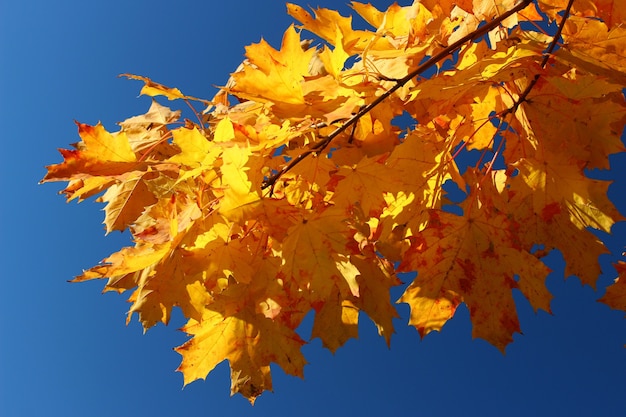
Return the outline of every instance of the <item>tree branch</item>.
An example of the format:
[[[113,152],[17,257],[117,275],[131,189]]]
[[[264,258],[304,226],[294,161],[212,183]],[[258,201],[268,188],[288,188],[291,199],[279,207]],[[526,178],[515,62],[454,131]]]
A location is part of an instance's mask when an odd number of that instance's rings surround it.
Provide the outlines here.
[[[570,0],[564,10],[563,17],[555,34],[552,41],[546,51],[540,65],[542,69],[545,69],[549,59],[560,38],[562,31],[570,13],[574,0]],[[542,74],[536,74],[525,89],[519,96],[513,105],[499,116],[502,118],[508,114],[516,113],[517,109],[523,102],[527,101],[527,97],[538,81],[541,75]]]
[[[311,154],[323,151],[330,143],[335,138],[351,126],[356,124],[358,120],[386,99],[412,79],[434,66],[449,55],[453,54],[466,43],[474,40],[486,34],[498,26],[501,22],[515,13],[519,12],[530,4],[533,0],[523,0],[513,8],[458,40],[433,56],[427,61],[401,79],[396,80],[396,84],[369,104],[363,107],[353,116],[329,135],[317,143],[309,149],[290,161],[287,165],[263,182],[261,188],[265,189],[269,187],[273,188],[279,178]]]

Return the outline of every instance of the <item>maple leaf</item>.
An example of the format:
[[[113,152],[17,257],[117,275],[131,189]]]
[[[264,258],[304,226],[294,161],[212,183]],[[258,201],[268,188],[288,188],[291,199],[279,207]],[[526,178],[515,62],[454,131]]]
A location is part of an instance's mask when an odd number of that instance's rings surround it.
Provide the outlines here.
[[[354,300],[355,305],[369,316],[377,326],[379,335],[384,336],[389,347],[391,340],[391,336],[394,332],[394,328],[392,319],[400,317],[390,301],[389,292],[390,288],[401,284],[400,280],[393,274],[392,267],[383,260],[378,260],[374,262],[368,262],[365,258],[358,256],[352,256],[351,261],[358,269],[360,273],[357,277],[357,282],[359,286],[359,297]],[[377,261],[382,263],[385,265],[377,265]]]
[[[204,277],[200,271],[189,271],[187,260],[190,255],[189,251],[178,248],[172,251],[168,251],[164,257],[152,267],[149,274],[143,274],[137,282],[137,288],[128,300],[133,304],[128,313],[128,322],[133,313],[138,313],[143,327],[147,329],[159,322],[168,325],[173,307],[180,307],[184,316],[200,320],[206,305],[210,303],[211,297],[204,283]]]
[[[399,269],[406,270],[417,269],[418,275],[398,301],[408,303],[411,307],[410,324],[414,325],[423,336],[434,330],[440,330],[447,320],[451,318],[460,302],[466,302],[474,328],[472,336],[484,338],[502,351],[512,340],[512,334],[520,330],[511,291],[518,286],[514,278],[518,274],[526,279],[543,282],[549,271],[539,260],[515,245],[514,237],[509,232],[512,228],[505,216],[477,202],[472,206],[465,205],[464,210],[467,214],[462,216],[432,210],[427,228],[412,239],[411,247]]]
[[[349,242],[349,227],[346,221],[347,217],[345,212],[331,208],[326,208],[303,217],[301,221],[290,227],[282,244],[281,250],[284,258],[284,265],[281,269],[285,275],[285,279],[293,281],[297,288],[311,293],[309,297],[312,302],[323,302],[327,297],[332,296],[335,286],[344,297],[350,294],[357,296],[359,291],[356,279],[358,271],[342,268],[342,264],[345,260],[345,255],[341,256]]]
[[[584,71],[602,76],[617,84],[626,85],[626,54],[624,50],[623,40],[626,35],[626,28],[619,26],[613,27],[609,29],[605,23],[597,20],[572,17],[565,26],[563,32],[563,37],[566,42],[565,47],[556,52],[557,56],[573,64]]]
[[[41,182],[56,180],[67,180],[71,178],[73,173],[77,171],[93,176],[107,176],[120,175],[133,170],[138,166],[136,157],[124,133],[113,135],[107,132],[101,124],[93,126],[77,123],[82,141],[75,145],[75,150],[60,150],[65,160],[64,163],[47,167],[48,172]]]
[[[147,112],[121,122],[117,132],[77,122],[81,141],[61,153],[63,162],[49,166],[42,182],[68,181],[63,193],[69,201],[96,197],[104,206],[106,232],[129,229],[134,246],[121,249],[75,278],[75,282],[106,278],[105,291],[130,292],[127,322],[136,314],[144,329],[169,321],[175,307],[189,320],[183,330],[192,337],[179,348],[184,385],[203,378],[225,359],[231,368],[231,394],[240,393],[252,402],[265,390],[272,390],[271,363],[278,364],[286,373],[302,377],[306,361],[300,349],[306,342],[296,333],[305,316],[314,312],[312,336],[333,352],[359,334],[359,320],[367,315],[389,346],[398,314],[389,294],[401,272],[418,272],[398,301],[410,305],[409,323],[423,336],[442,329],[462,302],[468,306],[474,335],[503,351],[521,329],[512,292],[518,290],[535,310],[550,311],[552,296],[544,284],[549,271],[541,258],[554,249],[564,255],[566,276],[573,275],[594,288],[601,272],[598,256],[610,253],[602,239],[624,218],[607,196],[611,181],[590,178],[588,170],[610,170],[610,156],[626,151],[620,138],[626,124],[626,42],[623,7],[615,0],[544,0],[534,1],[426,0],[380,10],[369,4],[352,2],[352,8],[370,27],[353,29],[352,18],[322,7],[311,12],[289,3],[288,13],[325,44],[317,46],[292,25],[286,31],[278,49],[263,40],[246,48],[246,58],[212,100],[195,98],[141,76],[124,75],[143,82],[142,94],[183,104],[193,111],[195,122],[153,100]],[[624,311],[624,261],[615,264],[619,277],[599,301]],[[193,101],[206,107],[202,114],[195,112]]]
[[[246,212],[254,209],[256,205],[260,200],[260,196],[253,191],[253,184],[250,182],[246,172],[246,164],[248,160],[246,153],[243,149],[233,148],[226,148],[223,154],[223,164],[220,169],[223,176],[223,182],[225,186],[224,195],[219,208],[220,212],[229,219],[240,219],[244,217]]]
[[[74,283],[94,279],[100,279],[107,278],[108,280],[105,290],[121,292],[134,288],[143,274],[147,274],[165,255],[170,245],[145,245],[141,247],[127,247],[112,255],[107,258],[99,265],[93,267],[74,279]]]
[[[142,173],[137,175],[132,176],[136,178],[123,179],[117,184],[110,185],[104,195],[95,201],[106,202],[105,213],[105,221],[107,232],[115,230],[124,230],[129,226],[140,216],[147,206],[154,204],[158,201],[150,191],[143,178],[149,178],[150,174]]]
[[[153,100],[149,109],[145,114],[129,118],[119,124],[128,138],[130,146],[136,154],[146,155],[155,154],[159,152],[169,152],[168,146],[164,143],[168,133],[167,125],[175,122],[180,118],[181,110],[173,111]]]
[[[579,16],[596,16],[602,19],[606,24],[610,28],[626,21],[626,11],[619,0],[577,0],[572,6],[572,13]],[[539,0],[538,3],[541,9],[545,11],[552,19],[556,19],[559,11],[564,9],[567,6],[568,0]]]
[[[336,291],[328,296],[327,298],[317,310],[311,336],[313,338],[318,337],[322,340],[323,346],[327,348],[333,353],[340,347],[350,338],[358,338],[358,323],[359,309],[349,300],[342,300],[338,291]]]
[[[342,49],[349,54],[357,53],[365,48],[371,36],[368,36],[367,31],[352,30],[352,18],[342,16],[335,11],[321,8],[316,10],[314,17],[300,6],[294,4],[288,3],[287,8],[290,15],[303,23],[305,29],[317,35],[328,42],[333,43],[337,38],[337,31],[341,32]]]
[[[309,63],[314,53],[313,49],[306,50],[302,47],[300,38],[294,28],[290,27],[285,33],[281,49],[277,51],[272,48],[264,41],[256,45],[247,47],[246,54],[250,64],[244,66],[243,70],[234,74],[235,86],[232,91],[246,96],[246,98],[260,98],[271,101],[279,101],[288,100],[287,103],[296,104],[304,104],[304,98],[301,87],[303,77],[309,73]]]
[[[303,368],[306,362],[299,349],[304,343],[298,335],[286,325],[257,313],[251,303],[250,296],[245,290],[250,286],[246,284],[236,284],[228,287],[204,312],[200,321],[192,319],[182,329],[194,337],[175,350],[184,357],[179,369],[184,374],[185,384],[199,378],[203,378],[218,364],[224,360],[228,360],[231,368],[231,394],[239,392],[252,402],[264,391],[273,389],[269,366],[272,361],[279,364],[284,371],[291,375],[303,377]]]

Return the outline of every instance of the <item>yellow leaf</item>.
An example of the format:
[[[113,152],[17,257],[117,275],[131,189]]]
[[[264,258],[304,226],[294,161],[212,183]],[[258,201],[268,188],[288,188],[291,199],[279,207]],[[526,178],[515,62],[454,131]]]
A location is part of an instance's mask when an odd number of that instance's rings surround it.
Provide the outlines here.
[[[323,302],[316,312],[312,331],[311,338],[320,338],[324,346],[334,353],[339,347],[343,346],[348,339],[353,338],[358,338],[358,324],[359,310],[350,300],[341,300],[338,291]]]
[[[566,46],[556,51],[556,56],[568,61],[590,73],[607,77],[610,82],[617,84],[626,85],[626,41],[626,28],[618,26],[609,29],[606,24],[600,21],[572,16],[568,19],[563,31],[563,37]]]
[[[349,229],[345,221],[347,216],[344,212],[330,208],[318,213],[311,213],[289,228],[281,248],[284,263],[281,269],[286,279],[298,288],[308,293],[307,297],[313,302],[322,301],[331,295],[336,286],[342,295],[346,296],[354,291],[354,284],[350,282],[356,278],[349,276],[345,277],[341,270],[341,263],[344,259],[338,258],[336,254],[341,254],[349,243],[348,239]]]
[[[129,321],[133,313],[137,313],[144,329],[148,329],[159,322],[167,325],[171,317],[172,309],[176,306],[180,307],[185,316],[193,319],[200,320],[206,307],[211,301],[210,295],[203,284],[204,279],[202,273],[188,270],[186,261],[188,256],[188,251],[180,249],[175,249],[169,253],[157,264],[153,267],[149,276],[144,275],[138,283],[138,287],[131,298],[132,304],[129,310],[127,322]]]
[[[349,54],[343,49],[342,40],[343,35],[339,29],[336,30],[336,38],[334,43],[334,47],[332,50],[326,47],[322,51],[319,56],[329,74],[330,74],[338,80],[344,67],[345,61],[349,58]]]
[[[183,356],[182,362],[178,370],[183,373],[185,385],[197,379],[203,379],[218,364],[224,360],[228,360],[231,368],[231,394],[240,393],[252,403],[263,391],[273,389],[269,366],[271,362],[277,363],[288,374],[302,377],[305,360],[299,349],[304,343],[292,329],[256,313],[244,304],[241,292],[245,286],[235,286],[227,290],[211,305],[211,309],[205,311],[201,321],[190,320],[183,330],[194,337],[175,350]]]
[[[365,258],[361,256],[351,256],[350,260],[359,270],[360,274],[357,278],[359,290],[359,297],[353,301],[359,309],[363,311],[373,320],[377,327],[379,335],[384,336],[388,346],[390,346],[391,336],[394,332],[394,328],[392,320],[399,317],[398,313],[391,303],[389,294],[390,288],[401,284],[400,280],[392,273],[393,269],[390,264],[386,264],[384,260]]]
[[[173,138],[173,142],[181,149],[180,153],[170,158],[169,161],[186,165],[190,167],[195,167],[199,166],[210,152],[212,146],[208,139],[195,127],[193,129],[179,128],[172,131]]]
[[[401,7],[396,3],[392,5],[384,12],[380,12],[370,4],[364,4],[356,2],[352,2],[352,7],[369,23],[376,28],[378,33],[387,36],[397,39],[402,39],[402,42],[406,42],[405,47],[418,43],[422,40],[427,32],[427,23],[432,20],[432,15],[428,9],[418,2],[414,2],[411,6]]]
[[[170,88],[158,83],[154,82],[148,78],[140,76],[129,74],[121,74],[121,76],[124,76],[130,79],[140,80],[144,82],[144,86],[142,89],[140,94],[151,96],[157,96],[161,95],[164,96],[170,100],[182,99],[186,98],[179,89],[175,88]]]
[[[144,177],[149,177],[148,174],[142,174],[125,179],[122,183],[111,185],[104,195],[97,200],[99,202],[106,202],[105,213],[105,222],[107,233],[116,230],[123,230],[135,221],[139,217],[146,207],[156,203],[157,199],[150,191],[145,182]]]
[[[246,53],[249,63],[243,67],[242,71],[233,74],[236,85],[230,90],[236,95],[244,98],[264,101],[281,102],[289,104],[304,104],[304,97],[302,91],[302,84],[305,75],[309,74],[309,63],[314,53],[314,49],[303,50],[299,35],[292,26],[285,32],[280,50],[275,50],[263,40],[258,44],[252,45],[246,48]]]
[[[600,17],[609,28],[622,24],[626,19],[626,9],[620,0],[578,0],[572,4],[571,12],[576,15],[581,16],[595,16]],[[566,8],[569,0],[539,0],[538,3],[542,10],[553,19],[559,19],[559,11]]]
[[[215,129],[214,138],[213,140],[217,142],[227,142],[233,140],[235,136],[233,125],[229,118],[224,118],[219,121]]]
[[[315,17],[312,17],[308,12],[298,5],[287,3],[288,12],[291,16],[300,21],[305,29],[313,33],[332,44],[337,38],[337,29],[341,32],[342,47],[344,51],[351,55],[363,51],[367,46],[371,37],[371,32],[352,30],[351,17],[344,17],[335,11],[322,8],[315,10]]]
[[[511,212],[525,227],[521,230],[520,237],[527,247],[537,244],[544,244],[547,250],[558,247],[566,260],[565,275],[577,275],[583,283],[594,286],[601,271],[598,256],[608,251],[603,244],[586,228],[591,227],[608,232],[613,224],[623,218],[605,196],[609,184],[605,182],[586,178],[566,163],[562,165],[552,164],[539,168],[537,161],[521,160],[519,168],[521,173],[510,181],[511,190],[514,194],[511,205],[517,208]]]
[[[606,304],[611,308],[619,310],[626,311],[626,262],[620,261],[614,265],[618,273],[618,276],[612,285],[608,287],[604,296],[598,300]]]
[[[127,247],[112,255],[107,258],[100,264],[86,271],[81,275],[75,278],[73,282],[79,282],[94,279],[109,278],[109,285],[129,275],[134,275],[138,273],[136,277],[138,280],[141,270],[150,269],[160,261],[169,249],[169,244],[163,245],[145,245],[133,248]],[[133,287],[138,283],[135,280]]]
[[[86,149],[91,154],[98,155],[100,159],[108,161],[119,162],[132,162],[136,160],[135,154],[134,154],[126,136],[123,132],[116,134],[109,134],[100,123],[95,126],[91,126],[84,124],[78,124],[79,128],[79,133]]]
[[[80,178],[71,180],[63,192],[67,198],[68,202],[78,197],[78,202],[84,201],[83,200],[99,193],[111,185],[116,181],[108,177],[87,177],[85,178]]]
[[[100,177],[123,175],[128,172],[145,170],[148,164],[137,160],[125,132],[108,133],[100,123],[95,126],[77,123],[82,141],[72,145],[77,149],[71,150],[59,149],[64,159],[63,163],[46,167],[48,172],[41,182],[57,180],[79,180],[94,176],[102,176]]]
[[[154,155],[160,151],[164,151],[168,148],[164,142],[168,131],[166,125],[174,122],[178,120],[181,114],[180,110],[174,111],[166,107],[162,106],[157,102],[154,99],[149,109],[145,114],[129,118],[119,124],[129,140],[131,147],[135,153],[144,152],[149,152]]]
[[[249,150],[237,147],[224,148],[223,155],[223,164],[220,169],[222,176],[222,184],[224,188],[224,194],[220,202],[219,210],[225,217],[236,221],[244,216],[254,210],[261,200],[259,188],[260,184],[253,185],[249,179],[247,173],[248,169],[246,165],[248,161]]]

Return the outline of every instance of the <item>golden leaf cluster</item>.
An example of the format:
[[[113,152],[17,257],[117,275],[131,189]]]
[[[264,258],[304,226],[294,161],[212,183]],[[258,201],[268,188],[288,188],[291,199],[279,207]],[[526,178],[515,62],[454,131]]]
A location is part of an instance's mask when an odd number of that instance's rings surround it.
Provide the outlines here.
[[[204,378],[220,361],[229,360],[233,391],[253,400],[271,387],[270,363],[276,363],[288,374],[302,376],[306,362],[300,348],[306,343],[296,332],[304,317],[314,310],[313,336],[332,352],[357,335],[358,322],[364,312],[389,344],[397,314],[388,290],[401,284],[396,273],[418,271],[398,301],[410,305],[410,323],[423,335],[442,327],[462,302],[469,307],[475,337],[484,338],[502,351],[520,329],[512,293],[517,288],[535,309],[550,311],[551,296],[544,283],[549,271],[540,258],[555,248],[562,252],[567,272],[593,287],[600,273],[598,256],[608,251],[591,229],[607,232],[623,218],[606,196],[609,182],[588,178],[585,169],[609,169],[609,155],[625,151],[620,139],[626,120],[626,33],[624,10],[619,1],[592,0],[486,1],[425,0],[379,10],[368,4],[352,2],[352,7],[372,28],[354,29],[351,18],[325,8],[311,12],[290,3],[288,13],[301,23],[286,30],[278,50],[263,41],[246,47],[246,59],[212,100],[197,99],[142,77],[128,75],[145,83],[141,93],[207,107],[190,120],[154,100],[147,113],[125,120],[114,133],[100,125],[77,124],[81,141],[70,150],[61,150],[64,162],[49,166],[44,181],[67,181],[66,198],[79,201],[96,195],[105,205],[106,231],[130,229],[134,242],[74,280],[107,279],[105,291],[130,292],[128,320],[135,312],[145,329],[170,320],[172,309],[178,307],[189,321],[182,329],[192,337],[178,349],[185,384]],[[624,310],[624,262],[617,265],[622,277],[601,301]],[[321,39],[321,47],[302,36],[304,30]],[[455,200],[443,190],[453,184],[460,190]],[[552,21],[554,34],[542,29]]]

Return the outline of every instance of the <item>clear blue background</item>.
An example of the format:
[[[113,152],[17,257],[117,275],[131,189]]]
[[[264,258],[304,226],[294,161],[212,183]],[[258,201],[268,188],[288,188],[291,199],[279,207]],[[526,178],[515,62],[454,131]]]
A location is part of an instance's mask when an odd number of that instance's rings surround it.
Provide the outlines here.
[[[252,408],[242,396],[229,397],[228,364],[222,363],[207,379],[182,388],[182,374],[174,372],[181,357],[171,349],[186,339],[177,329],[184,321],[177,315],[169,327],[158,326],[143,334],[137,321],[125,327],[126,295],[100,294],[103,282],[70,284],[66,281],[128,243],[128,234],[115,233],[104,237],[102,206],[92,202],[66,204],[58,194],[62,184],[36,185],[45,173],[44,165],[61,162],[56,149],[78,140],[74,119],[93,125],[100,120],[112,131],[117,121],[146,112],[151,99],[137,96],[142,83],[115,77],[126,72],[143,75],[192,95],[210,98],[243,58],[244,46],[264,38],[277,47],[285,28],[292,22],[282,1],[229,0],[225,1],[16,1],[0,0],[0,121],[2,145],[0,219],[1,223],[0,278],[0,417],[61,416],[68,417],[170,415],[221,416],[383,416],[396,415],[433,416],[626,416],[626,324],[621,313],[595,301],[615,274],[609,264],[617,258],[601,257],[604,270],[597,293],[574,278],[564,281],[562,259],[557,253],[550,257],[549,289],[554,293],[553,316],[533,313],[527,302],[517,297],[523,334],[516,336],[505,357],[482,340],[472,340],[467,310],[463,307],[443,330],[420,341],[417,332],[406,325],[409,310],[402,304],[391,351],[364,317],[359,340],[351,340],[333,356],[316,339],[303,349],[308,361],[304,380],[286,376],[276,367],[273,372],[275,393],[265,393]],[[626,156],[612,157],[614,183],[609,192],[622,213],[626,213]],[[620,223],[609,240],[610,250],[620,253],[626,240],[626,226]],[[319,0],[308,4],[348,10],[344,1]],[[310,326],[301,330],[306,339],[310,335]],[[387,1],[375,1],[383,9]]]

